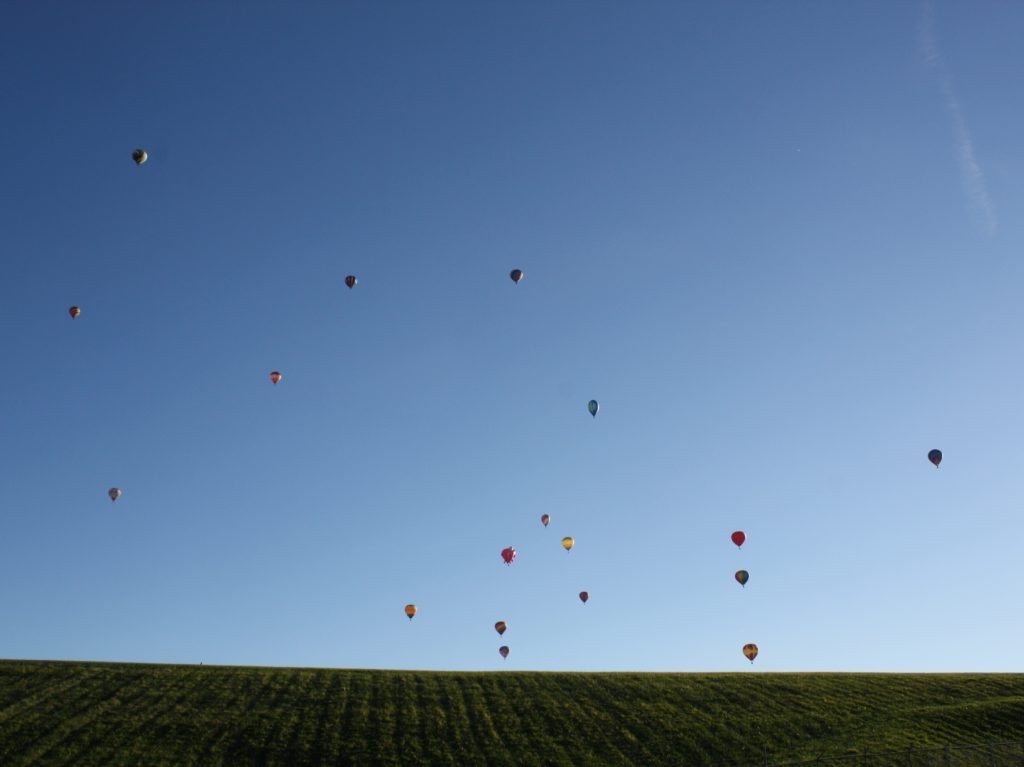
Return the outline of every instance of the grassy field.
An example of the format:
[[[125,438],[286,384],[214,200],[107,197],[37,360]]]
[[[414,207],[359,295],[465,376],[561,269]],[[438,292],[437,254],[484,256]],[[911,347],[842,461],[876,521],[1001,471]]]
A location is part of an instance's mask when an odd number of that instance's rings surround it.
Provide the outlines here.
[[[920,745],[1024,739],[1024,675],[692,674],[454,673],[0,661],[0,765],[374,764],[523,765],[534,764],[741,765],[762,763],[765,746],[776,759]]]

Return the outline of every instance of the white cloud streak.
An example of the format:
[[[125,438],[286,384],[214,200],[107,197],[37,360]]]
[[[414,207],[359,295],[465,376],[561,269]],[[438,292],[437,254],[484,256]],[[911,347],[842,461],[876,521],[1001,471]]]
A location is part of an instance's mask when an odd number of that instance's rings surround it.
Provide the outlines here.
[[[927,66],[936,72],[947,111],[951,118],[956,148],[956,154],[972,218],[986,236],[994,236],[997,226],[997,221],[993,205],[986,186],[984,175],[976,158],[974,147],[960,103],[956,95],[951,78],[946,70],[939,47],[935,31],[933,7],[930,2],[922,2],[921,8],[920,43],[922,55]]]

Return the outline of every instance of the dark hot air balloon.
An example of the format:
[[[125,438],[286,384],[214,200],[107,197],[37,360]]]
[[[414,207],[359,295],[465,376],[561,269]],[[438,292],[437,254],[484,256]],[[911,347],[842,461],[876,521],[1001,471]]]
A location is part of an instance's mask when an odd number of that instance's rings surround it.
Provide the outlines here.
[[[278,384],[283,377],[281,373],[277,371],[270,372],[270,379],[274,385]]]
[[[73,306],[68,310],[71,318],[74,319],[78,317],[81,313],[81,309],[77,306]]]
[[[550,521],[550,515],[549,515],[545,513],[541,517],[541,521],[544,526],[547,527]]]
[[[516,285],[522,280],[524,276],[524,272],[519,269],[515,269],[510,272],[510,277]]]
[[[132,153],[132,158],[136,165],[140,166],[146,162],[148,158],[148,155],[146,151],[140,148],[136,148]]]
[[[737,531],[731,534],[731,538],[732,542],[738,547],[742,547],[742,546],[746,539],[745,533],[741,531]]]
[[[502,646],[499,648],[499,652],[503,659],[507,658],[509,654],[509,646]]]
[[[357,278],[353,275],[348,275],[345,279],[345,283],[350,290],[355,287],[357,283]]]
[[[595,400],[591,400],[588,404],[588,410],[593,418],[598,414],[600,408],[599,403]]]
[[[409,618],[410,622],[417,613],[417,609],[416,605],[412,604],[407,604],[404,609],[405,615]]]
[[[122,491],[118,488],[115,487],[108,490],[108,495],[113,503],[115,501],[122,495]]]
[[[757,644],[749,643],[743,646],[743,653],[748,659],[752,663],[753,663],[758,654],[758,649]]]
[[[516,556],[516,550],[512,547],[507,547],[501,551],[501,556],[506,565],[510,565],[514,560]]]
[[[941,451],[937,449],[931,449],[928,454],[928,460],[938,468],[942,460],[943,456]]]
[[[736,581],[740,583],[740,585],[745,587],[746,582],[749,580],[749,573],[745,570],[740,570],[735,573],[735,577]]]
[[[588,601],[589,597],[589,593],[586,591],[582,591],[578,594],[580,599],[584,604]]]
[[[505,621],[499,621],[494,625],[495,629],[499,635],[503,635],[507,629],[507,625]]]

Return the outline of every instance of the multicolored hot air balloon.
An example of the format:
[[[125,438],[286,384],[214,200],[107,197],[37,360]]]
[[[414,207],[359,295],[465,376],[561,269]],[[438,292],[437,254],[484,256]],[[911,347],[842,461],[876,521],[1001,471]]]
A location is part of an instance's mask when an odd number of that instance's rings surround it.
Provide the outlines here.
[[[522,280],[524,276],[524,272],[520,269],[513,269],[510,273],[510,277],[516,285]]]
[[[118,488],[115,487],[108,490],[108,495],[113,503],[115,501],[122,495],[122,491]]]
[[[506,565],[509,565],[515,560],[517,552],[512,546],[506,548],[501,551],[501,556]]]
[[[752,663],[753,663],[758,654],[758,649],[757,644],[749,643],[743,646],[743,653],[748,659]]]
[[[942,460],[943,456],[941,451],[937,449],[933,449],[929,451],[928,456],[929,461],[937,468],[938,468]]]
[[[578,594],[580,599],[585,605],[588,600],[589,598],[589,593],[586,591],[582,591]]]
[[[561,541],[563,548],[568,552],[573,548],[574,544],[574,540],[572,537],[566,536]]]
[[[351,289],[355,287],[357,283],[357,278],[353,275],[348,275],[345,279],[345,283],[348,288]]]
[[[405,606],[404,611],[405,615],[409,618],[410,622],[417,613],[417,608],[415,604],[409,604]]]
[[[136,148],[132,153],[132,158],[136,165],[140,166],[146,162],[148,158],[148,155],[146,151],[140,148]]]
[[[591,400],[588,404],[588,410],[592,416],[592,417],[596,417],[599,411],[600,407],[599,403],[595,400]]]
[[[740,570],[735,573],[735,577],[736,581],[740,583],[740,585],[745,587],[746,582],[749,580],[749,573],[745,570]]]
[[[69,308],[69,314],[72,319],[77,318],[81,313],[81,309],[77,306],[73,306]]]
[[[745,533],[742,531],[737,531],[731,534],[731,538],[732,542],[738,547],[742,547],[742,546],[746,539]]]
[[[274,385],[278,384],[283,377],[281,373],[277,371],[270,372],[270,379]]]
[[[495,629],[499,635],[503,635],[507,629],[507,625],[505,621],[499,621],[494,625]]]
[[[545,513],[541,516],[541,520],[542,524],[546,527],[549,525],[550,519],[550,515]]]
[[[508,646],[501,646],[499,649],[499,653],[503,659],[507,659],[510,651]]]

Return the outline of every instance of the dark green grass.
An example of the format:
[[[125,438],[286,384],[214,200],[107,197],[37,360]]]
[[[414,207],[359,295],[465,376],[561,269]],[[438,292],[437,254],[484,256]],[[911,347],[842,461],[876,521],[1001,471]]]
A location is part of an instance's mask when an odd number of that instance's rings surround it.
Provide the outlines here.
[[[267,765],[338,764],[539,765],[543,764],[744,765],[761,763],[765,747],[776,758],[1024,738],[1024,675],[709,674],[569,673],[454,673],[0,661],[0,765],[81,765]]]

